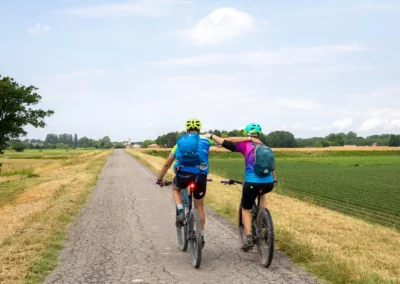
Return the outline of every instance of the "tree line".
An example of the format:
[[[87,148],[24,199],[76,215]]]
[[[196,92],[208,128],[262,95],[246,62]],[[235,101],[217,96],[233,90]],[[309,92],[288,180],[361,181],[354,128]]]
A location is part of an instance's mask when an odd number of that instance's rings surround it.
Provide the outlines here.
[[[359,136],[354,132],[351,131],[346,134],[344,133],[332,133],[325,137],[301,138],[296,138],[296,143],[297,147],[318,147],[341,146],[347,145],[364,146],[371,146],[375,143],[379,146],[389,146],[393,147],[396,146],[400,146],[400,135],[390,134],[373,135],[365,137],[366,138]]]
[[[85,136],[79,139],[77,134],[55,134],[51,133],[46,135],[45,141],[41,141],[40,139],[31,139],[33,140],[26,139],[22,141],[20,140],[12,140],[8,142],[8,148],[16,151],[21,152],[25,149],[53,149],[86,148],[106,149],[115,148],[125,148],[124,143],[120,142],[111,142],[110,136],[105,136],[99,140],[89,138]]]
[[[261,134],[260,139],[263,143],[271,147],[278,148],[291,148],[318,147],[341,146],[347,145],[366,146],[371,146],[375,143],[380,146],[400,146],[400,135],[390,134],[372,135],[365,138],[357,135],[356,133],[351,131],[347,133],[332,133],[324,137],[300,138],[295,138],[291,132],[285,131],[273,131],[267,134]],[[146,148],[152,144],[157,144],[161,147],[172,148],[176,143],[177,138],[185,132],[172,132],[159,136],[154,140],[146,140],[142,142],[141,147]],[[237,129],[229,131],[215,129],[217,130],[211,130],[207,132],[219,136],[223,138],[228,137],[236,137],[243,136],[243,129]]]
[[[64,133],[65,134],[54,134],[50,133],[52,134],[47,134],[46,139],[45,137],[45,142],[49,144],[55,144],[53,145],[60,144],[64,144],[70,146],[68,147],[77,148],[78,146],[78,142],[79,142],[77,134],[73,135]]]
[[[89,138],[85,136],[78,139],[78,134],[71,135],[73,134],[47,134],[45,141],[44,146],[54,148],[54,145],[57,148],[66,148],[64,147],[73,148],[102,148],[109,149],[115,147],[111,140],[109,136],[105,136],[102,138],[97,140]],[[121,147],[122,143],[117,142],[115,143],[117,147]]]

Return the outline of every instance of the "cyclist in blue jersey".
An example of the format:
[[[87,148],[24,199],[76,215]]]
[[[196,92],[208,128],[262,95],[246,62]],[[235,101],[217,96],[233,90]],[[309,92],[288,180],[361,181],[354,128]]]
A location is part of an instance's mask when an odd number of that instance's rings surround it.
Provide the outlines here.
[[[215,135],[207,134],[204,136],[211,138],[218,144],[229,150],[242,153],[245,159],[245,181],[243,185],[242,198],[242,213],[243,223],[247,237],[247,240],[241,249],[247,249],[254,246],[252,237],[251,216],[251,209],[258,194],[261,193],[260,204],[260,208],[266,208],[267,203],[266,194],[273,190],[276,179],[275,169],[266,176],[260,176],[256,174],[254,170],[255,160],[254,149],[255,151],[256,144],[261,145],[263,144],[258,138],[262,131],[261,126],[255,123],[247,125],[244,132],[244,137],[235,137],[221,138]]]
[[[183,226],[184,218],[185,220],[182,196],[179,190],[187,188],[191,183],[195,183],[195,189],[193,193],[195,208],[198,210],[200,218],[200,225],[203,237],[203,248],[205,243],[204,240],[205,215],[204,206],[204,198],[206,194],[207,180],[207,176],[209,172],[209,168],[208,157],[210,145],[215,143],[200,134],[201,124],[200,120],[193,118],[186,121],[186,129],[187,133],[179,137],[176,144],[172,150],[168,158],[158,174],[157,184],[164,187],[164,182],[163,178],[176,159],[174,166],[174,171],[176,175],[173,181],[173,198],[177,208],[176,226],[179,227]],[[189,151],[190,147],[195,148]]]

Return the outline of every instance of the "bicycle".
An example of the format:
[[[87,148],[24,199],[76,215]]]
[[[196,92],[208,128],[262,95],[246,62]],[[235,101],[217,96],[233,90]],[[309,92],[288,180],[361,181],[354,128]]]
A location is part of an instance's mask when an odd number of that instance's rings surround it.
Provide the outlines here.
[[[272,217],[269,210],[266,208],[259,209],[260,197],[259,193],[257,197],[257,202],[254,203],[251,213],[252,219],[252,229],[253,241],[256,242],[260,263],[265,267],[269,267],[272,261],[274,253],[274,230],[273,226]],[[247,238],[242,221],[242,200],[239,206],[238,216],[239,238],[240,244],[242,247],[245,243]],[[234,180],[224,180],[220,182],[228,185],[243,184],[243,182]],[[250,249],[242,249],[246,252]]]
[[[200,268],[203,247],[202,242],[202,236],[200,224],[200,217],[197,209],[193,207],[193,192],[195,189],[195,183],[191,183],[189,186],[190,190],[190,194],[189,195],[187,189],[182,189],[181,191],[184,209],[184,215],[185,217],[184,226],[180,227],[176,227],[177,232],[178,244],[179,248],[183,251],[187,251],[188,246],[191,253],[192,262],[192,266],[196,268]],[[165,181],[165,186],[171,185],[173,183],[170,181]],[[212,181],[211,179],[207,179],[207,181]],[[177,210],[175,214],[178,214]]]

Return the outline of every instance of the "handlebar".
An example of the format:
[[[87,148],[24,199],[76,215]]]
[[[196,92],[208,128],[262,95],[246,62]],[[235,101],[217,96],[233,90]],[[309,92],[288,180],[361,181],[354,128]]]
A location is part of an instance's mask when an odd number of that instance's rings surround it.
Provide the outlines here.
[[[164,183],[165,186],[168,186],[172,184],[173,182],[174,181],[169,181],[165,180]],[[214,180],[210,179],[207,179],[207,182],[211,182]]]
[[[241,181],[234,180],[230,179],[232,180],[222,180],[221,183],[230,185],[237,184],[243,184],[243,182]]]

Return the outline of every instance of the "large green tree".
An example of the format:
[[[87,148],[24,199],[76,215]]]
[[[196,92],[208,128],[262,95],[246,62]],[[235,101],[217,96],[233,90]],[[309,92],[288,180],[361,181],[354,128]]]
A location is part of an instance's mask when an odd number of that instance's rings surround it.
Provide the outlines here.
[[[397,135],[391,134],[389,139],[388,146],[392,147],[399,146],[400,146],[400,134],[399,136],[395,136]]]
[[[17,152],[22,152],[24,151],[26,147],[24,143],[18,140],[13,142],[12,141],[11,148],[11,149]]]
[[[144,140],[141,144],[141,148],[146,148],[150,145],[152,144],[156,144],[156,140]]]
[[[345,134],[341,133],[336,134],[334,133],[330,133],[326,138],[326,139],[332,147],[333,146],[344,146],[345,142],[344,143],[344,138]]]
[[[269,147],[284,148],[291,148],[296,147],[296,142],[294,136],[291,132],[283,131],[274,131],[270,133],[265,137],[266,143]]]
[[[31,85],[27,87],[19,84],[9,77],[0,77],[0,153],[3,153],[8,146],[7,142],[12,139],[16,139],[22,135],[26,135],[27,133],[23,128],[27,125],[31,125],[37,128],[41,128],[45,127],[44,117],[51,116],[54,112],[51,110],[44,111],[46,110],[31,108],[40,102],[41,96],[35,92],[39,89]]]

